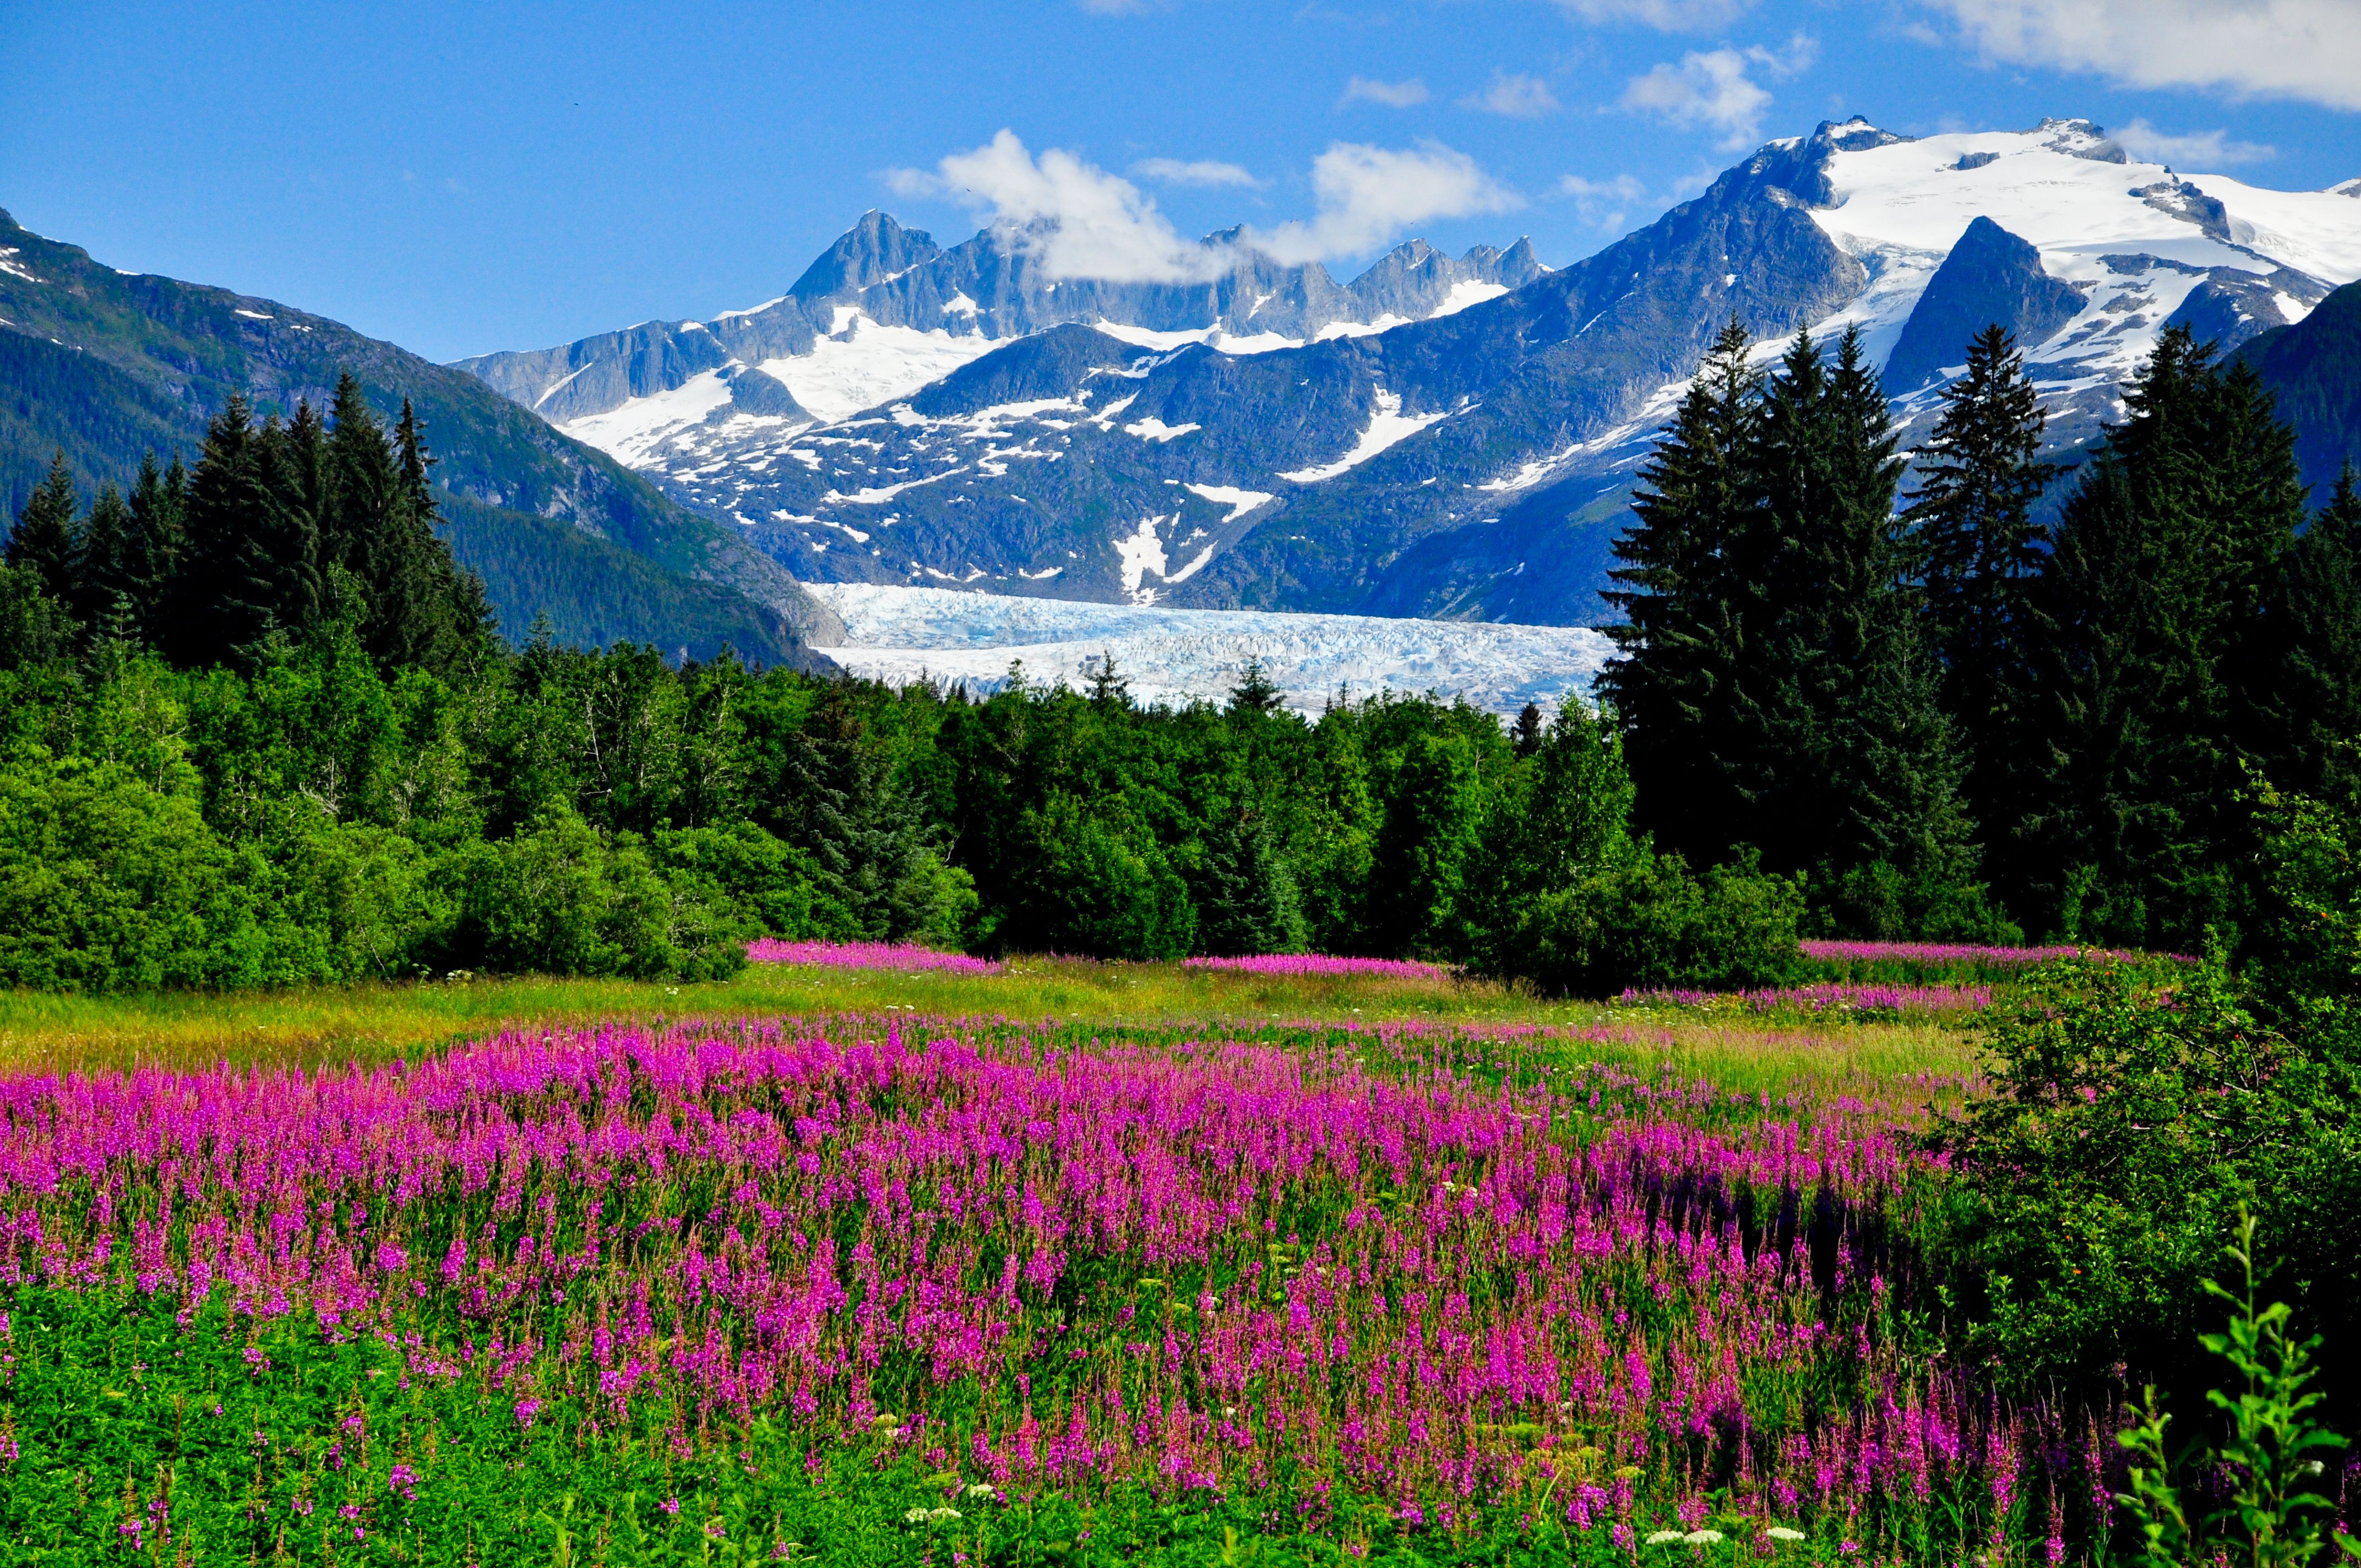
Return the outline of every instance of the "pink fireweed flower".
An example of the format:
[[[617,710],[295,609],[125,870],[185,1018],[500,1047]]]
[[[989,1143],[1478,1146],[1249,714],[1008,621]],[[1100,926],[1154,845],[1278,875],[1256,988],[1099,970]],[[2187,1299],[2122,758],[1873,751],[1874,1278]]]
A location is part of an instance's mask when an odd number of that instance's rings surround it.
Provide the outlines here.
[[[1447,978],[1453,971],[1444,965],[1415,960],[1301,954],[1270,954],[1250,956],[1191,958],[1183,960],[1184,969],[1233,971],[1268,976],[1312,978],[1362,976],[1438,980]]]
[[[964,974],[998,973],[1003,966],[996,962],[962,954],[938,951],[909,944],[803,942],[763,938],[749,943],[747,952],[752,962],[804,965],[844,969],[894,970],[942,970]]]

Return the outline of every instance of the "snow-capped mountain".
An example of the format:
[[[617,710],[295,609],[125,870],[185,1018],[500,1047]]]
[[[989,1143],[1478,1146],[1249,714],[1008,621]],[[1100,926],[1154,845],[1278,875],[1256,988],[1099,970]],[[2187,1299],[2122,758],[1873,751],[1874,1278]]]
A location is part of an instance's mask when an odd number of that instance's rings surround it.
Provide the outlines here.
[[[2048,121],[2028,131],[1902,138],[1857,119],[1767,146],[1654,223],[1564,270],[1542,269],[1527,245],[1452,259],[1413,242],[1345,286],[1319,268],[1283,268],[1219,235],[1232,269],[1206,285],[1149,287],[1043,278],[1021,234],[993,229],[949,250],[873,213],[776,302],[708,323],[653,323],[555,349],[467,362],[496,388],[721,518],[807,580],[928,585],[1101,601],[1588,623],[1632,472],[1709,337],[1734,313],[1775,353],[1798,331],[1861,326],[1906,422],[1922,422],[1971,332],[1995,319],[2019,333],[2065,446],[2087,440],[2116,411],[2119,386],[2168,323],[2187,321],[2225,346],[2302,317],[2333,288],[2361,274],[2361,183],[2292,193],[2135,162],[2087,121]]]

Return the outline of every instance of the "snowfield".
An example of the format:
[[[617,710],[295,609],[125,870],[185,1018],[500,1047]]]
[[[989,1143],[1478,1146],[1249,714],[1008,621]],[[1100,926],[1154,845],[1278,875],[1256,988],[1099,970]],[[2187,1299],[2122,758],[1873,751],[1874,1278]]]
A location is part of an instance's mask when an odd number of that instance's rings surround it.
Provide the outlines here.
[[[1498,715],[1512,715],[1530,701],[1549,711],[1568,694],[1585,696],[1612,646],[1592,629],[1298,613],[1161,609],[880,585],[807,584],[846,624],[846,641],[825,652],[854,674],[897,684],[923,680],[964,684],[972,694],[998,690],[1018,662],[1027,681],[1084,686],[1107,652],[1141,703],[1225,699],[1252,655],[1290,707],[1314,716],[1341,691],[1356,699],[1385,690],[1457,696]]]

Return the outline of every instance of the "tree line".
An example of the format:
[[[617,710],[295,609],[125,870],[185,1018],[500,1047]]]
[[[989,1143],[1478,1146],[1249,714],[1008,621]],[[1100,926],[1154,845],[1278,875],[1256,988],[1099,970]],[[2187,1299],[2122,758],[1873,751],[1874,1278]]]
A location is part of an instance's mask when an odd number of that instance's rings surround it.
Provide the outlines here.
[[[1735,325],[1715,345],[1647,468],[1615,571],[1620,655],[1600,682],[1603,702],[1500,721],[1463,703],[1383,692],[1297,715],[1254,667],[1224,700],[1141,706],[1109,660],[1081,690],[1014,674],[989,696],[748,668],[730,657],[675,667],[644,646],[588,651],[493,635],[479,588],[439,540],[424,434],[408,408],[389,425],[346,379],[327,413],[261,418],[234,399],[191,467],[148,460],[127,496],[105,488],[82,509],[60,465],[16,520],[0,589],[0,983],[79,988],[277,982],[481,967],[648,974],[726,972],[751,935],[841,937],[1135,958],[1299,949],[1446,959],[1559,991],[1766,982],[1793,972],[1797,933],[1976,938],[2028,934],[2190,948],[2251,925],[2255,789],[2349,798],[2361,635],[2353,484],[2309,520],[2284,432],[2251,377],[2169,333],[2052,518],[2039,405],[2004,333],[1985,333],[1909,473],[1858,338],[1797,343],[1766,369]]]
[[[2355,800],[2361,706],[2361,501],[2349,470],[2316,515],[2299,479],[2291,436],[2253,372],[2169,328],[2124,394],[2124,418],[2069,476],[2041,459],[2046,419],[2014,343],[1997,325],[1975,339],[1926,443],[1905,462],[1856,332],[1827,352],[1806,333],[1767,370],[1734,323],[1713,346],[1650,463],[1613,572],[1620,654],[1599,683],[1623,727],[1642,826],[1695,859],[1715,861],[1751,847],[1771,870],[1806,876],[1816,916],[1828,928],[1865,936],[1989,938],[2009,932],[2196,952],[2211,939],[2234,948],[2253,922],[2254,801],[2265,785],[2329,801]]]

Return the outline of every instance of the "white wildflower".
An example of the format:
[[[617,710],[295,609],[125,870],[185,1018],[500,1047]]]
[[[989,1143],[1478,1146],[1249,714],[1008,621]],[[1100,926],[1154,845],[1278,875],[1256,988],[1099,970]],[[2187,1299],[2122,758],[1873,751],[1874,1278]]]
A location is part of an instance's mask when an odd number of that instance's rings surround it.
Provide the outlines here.
[[[995,1488],[991,1485],[983,1482],[971,1485],[965,1488],[964,1496],[971,1500],[996,1498],[998,1495]]]
[[[1764,1531],[1766,1537],[1774,1541],[1789,1542],[1801,1541],[1806,1539],[1804,1532],[1784,1526],[1772,1526]]]
[[[904,1518],[904,1523],[911,1525],[917,1525],[927,1523],[929,1516],[928,1510],[923,1508],[914,1508],[906,1511]]]
[[[939,1507],[926,1511],[928,1521],[939,1522],[960,1519],[962,1516],[958,1510],[946,1507]]]
[[[1683,1542],[1687,1539],[1684,1532],[1675,1530],[1664,1530],[1653,1532],[1645,1538],[1647,1545],[1654,1545]]]
[[[1725,1538],[1721,1532],[1708,1529],[1702,1529],[1692,1532],[1682,1538],[1688,1543],[1694,1545],[1711,1545],[1720,1543]]]

